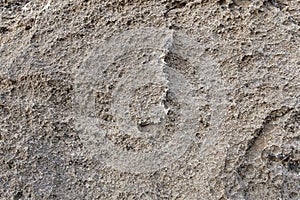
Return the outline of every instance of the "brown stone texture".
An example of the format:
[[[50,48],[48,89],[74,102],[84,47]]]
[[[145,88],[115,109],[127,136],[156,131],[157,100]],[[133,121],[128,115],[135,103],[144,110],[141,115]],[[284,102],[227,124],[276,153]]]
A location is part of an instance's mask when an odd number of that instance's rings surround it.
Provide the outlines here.
[[[294,0],[67,0],[1,0],[0,5],[0,199],[192,199],[248,200],[267,199],[300,199],[300,0]]]

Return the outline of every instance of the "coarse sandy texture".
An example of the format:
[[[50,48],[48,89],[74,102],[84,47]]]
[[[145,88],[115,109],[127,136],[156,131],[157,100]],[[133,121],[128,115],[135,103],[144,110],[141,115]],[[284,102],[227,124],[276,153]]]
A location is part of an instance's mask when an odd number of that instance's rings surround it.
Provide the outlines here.
[[[29,0],[23,1],[5,0],[0,3],[0,199],[232,199],[300,199],[300,37],[300,0],[216,0],[172,1],[112,0],[104,1],[88,0],[58,1]]]

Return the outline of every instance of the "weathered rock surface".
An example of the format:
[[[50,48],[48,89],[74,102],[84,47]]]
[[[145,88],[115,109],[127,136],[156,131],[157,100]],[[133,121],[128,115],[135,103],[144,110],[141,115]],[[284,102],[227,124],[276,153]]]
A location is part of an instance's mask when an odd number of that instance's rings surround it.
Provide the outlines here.
[[[300,199],[300,43],[300,1],[276,0],[223,0],[207,1],[203,0],[183,1],[164,0],[160,1],[115,0],[103,1],[89,0],[81,1],[77,0],[69,1],[7,0],[0,3],[0,199],[239,199]]]

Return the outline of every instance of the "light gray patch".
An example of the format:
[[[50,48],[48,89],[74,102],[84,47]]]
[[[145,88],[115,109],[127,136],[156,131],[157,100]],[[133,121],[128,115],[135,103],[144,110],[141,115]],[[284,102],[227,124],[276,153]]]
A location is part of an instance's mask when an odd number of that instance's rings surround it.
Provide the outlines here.
[[[218,71],[213,60],[205,55],[202,46],[188,37],[168,29],[142,28],[144,29],[130,30],[110,38],[93,51],[76,73],[75,82],[75,109],[76,113],[75,122],[76,129],[81,133],[81,139],[91,154],[95,156],[107,166],[123,171],[134,173],[144,173],[158,170],[171,164],[184,154],[199,130],[199,122],[207,113],[210,127],[206,131],[203,146],[200,151],[202,159],[211,153],[207,145],[213,145],[218,135],[217,130],[221,125],[224,114],[226,98]],[[203,105],[209,105],[209,113],[200,112]],[[176,56],[177,60],[168,59],[168,55]]]

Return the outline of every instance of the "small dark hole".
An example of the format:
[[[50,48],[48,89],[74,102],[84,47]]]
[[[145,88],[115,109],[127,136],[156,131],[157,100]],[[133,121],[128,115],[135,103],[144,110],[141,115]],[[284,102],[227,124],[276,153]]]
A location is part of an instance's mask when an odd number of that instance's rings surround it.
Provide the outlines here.
[[[0,27],[0,33],[4,34],[5,33],[9,31],[10,30],[6,27]]]
[[[220,0],[218,1],[219,5],[223,5],[226,4],[226,0]]]
[[[186,6],[188,4],[186,2],[182,2],[180,5],[181,8]]]
[[[126,148],[127,151],[133,150],[133,147],[131,145],[127,145]]]
[[[233,3],[231,3],[227,6],[231,9],[234,8],[235,4]]]
[[[31,28],[31,26],[27,26],[26,25],[25,30],[30,30]]]
[[[20,191],[14,196],[14,200],[18,200],[22,198],[23,197],[23,193],[24,192]]]

